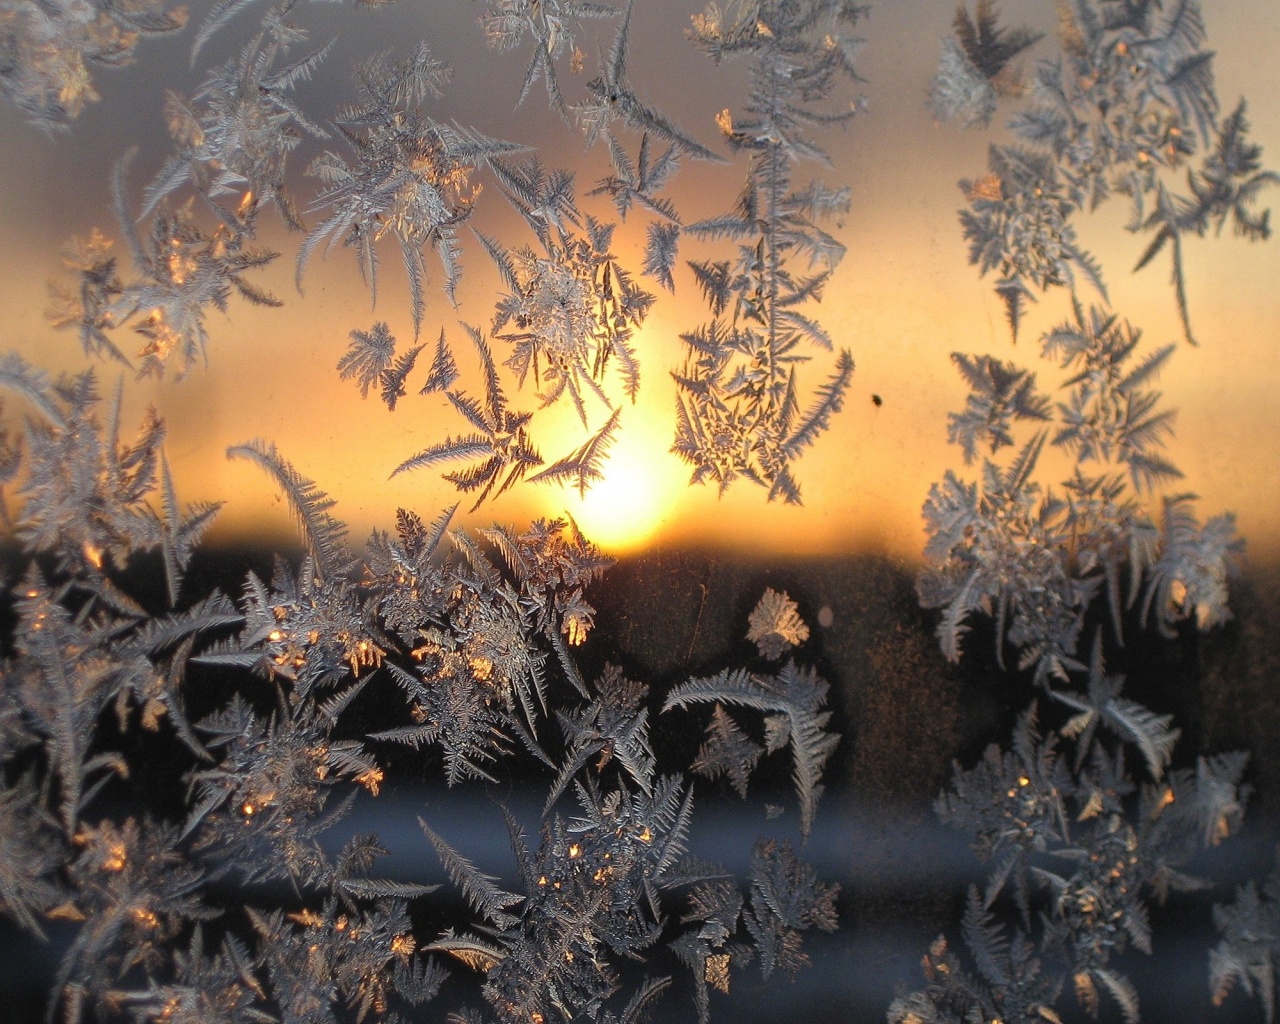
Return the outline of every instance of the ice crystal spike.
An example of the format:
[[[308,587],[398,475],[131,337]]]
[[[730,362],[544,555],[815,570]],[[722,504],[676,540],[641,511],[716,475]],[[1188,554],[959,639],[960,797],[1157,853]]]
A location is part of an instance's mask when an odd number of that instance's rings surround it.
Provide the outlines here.
[[[398,400],[406,394],[405,381],[414,368],[419,354],[425,346],[420,344],[402,354],[392,365],[381,371],[379,378],[382,399],[390,411],[394,411]]]
[[[332,579],[341,575],[347,561],[344,549],[345,526],[328,514],[336,502],[318,489],[313,481],[303,476],[281,456],[273,444],[257,440],[231,447],[227,452],[228,458],[244,458],[257,464],[272,477],[283,490],[302,531],[304,540],[315,561],[318,574]]]
[[[620,410],[615,409],[603,426],[578,449],[529,478],[531,482],[550,481],[569,484],[577,488],[580,496],[584,496],[593,483],[603,478],[602,463],[613,440],[619,421]]]
[[[446,341],[444,329],[442,328],[437,343],[427,381],[419,393],[424,394],[448,391],[458,377],[458,371],[451,352]]]
[[[472,908],[491,924],[501,929],[511,928],[519,921],[505,909],[521,901],[521,897],[501,890],[494,885],[495,879],[478,871],[473,864],[441,838],[420,816],[418,824],[436,851],[452,882],[462,890]]]

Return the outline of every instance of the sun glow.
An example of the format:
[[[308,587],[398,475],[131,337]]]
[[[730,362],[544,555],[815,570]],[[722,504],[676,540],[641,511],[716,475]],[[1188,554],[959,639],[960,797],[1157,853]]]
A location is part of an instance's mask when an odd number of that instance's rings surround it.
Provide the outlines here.
[[[603,466],[603,478],[594,482],[583,498],[574,490],[548,494],[552,514],[567,511],[589,539],[608,552],[616,554],[637,549],[658,533],[669,531],[680,495],[686,486],[688,474],[675,456],[670,454],[670,425],[642,407],[627,407],[623,412],[621,428]]]

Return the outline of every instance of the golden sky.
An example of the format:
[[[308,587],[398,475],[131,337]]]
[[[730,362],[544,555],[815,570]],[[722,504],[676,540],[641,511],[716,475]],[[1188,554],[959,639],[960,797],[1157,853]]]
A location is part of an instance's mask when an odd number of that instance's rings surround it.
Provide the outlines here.
[[[680,335],[707,319],[690,274],[678,272],[676,296],[661,294],[638,339],[643,373],[640,400],[626,407],[605,483],[585,500],[557,486],[524,485],[478,511],[472,521],[516,523],[569,511],[589,534],[620,549],[643,542],[722,544],[762,553],[883,550],[914,559],[922,547],[920,507],[930,484],[961,459],[946,442],[947,412],[961,408],[966,392],[948,357],[953,350],[991,353],[1035,368],[1043,385],[1057,376],[1038,356],[1036,338],[1069,312],[1061,289],[1033,307],[1015,348],[990,284],[970,268],[955,213],[963,200],[955,182],[982,173],[988,144],[1008,138],[1000,129],[964,131],[932,122],[923,98],[953,6],[941,0],[880,0],[863,28],[866,113],[825,140],[834,166],[819,170],[825,180],[853,186],[853,209],[836,235],[849,247],[817,315],[858,364],[845,410],[798,466],[805,506],[766,505],[763,491],[743,482],[719,499],[713,487],[687,488],[688,468],[670,453],[675,390],[668,373],[682,362]],[[259,469],[224,457],[227,445],[264,437],[330,494],[357,538],[392,523],[397,505],[429,517],[455,500],[451,487],[428,469],[387,479],[397,463],[461,426],[442,398],[409,393],[394,414],[337,376],[349,331],[386,319],[403,349],[413,343],[406,282],[395,252],[384,251],[375,310],[348,250],[310,261],[300,296],[292,284],[297,242],[268,214],[263,241],[285,253],[259,280],[286,301],[283,309],[257,309],[237,300],[226,316],[211,313],[209,363],[181,381],[127,383],[130,416],[153,402],[171,427],[168,451],[183,499],[223,499],[222,538],[286,531],[288,513]],[[1202,517],[1233,508],[1255,555],[1280,555],[1280,242],[1251,246],[1227,233],[1186,245],[1190,300],[1201,348],[1180,346],[1160,385],[1179,416],[1169,455],[1186,475],[1172,491],[1199,492]],[[49,138],[0,111],[0,343],[51,369],[82,366],[75,337],[51,330],[45,320],[47,280],[57,276],[60,245],[95,226],[119,236],[107,206],[109,167],[129,145],[137,143],[134,197],[164,157],[163,90],[191,90],[185,38],[144,42],[136,66],[100,75],[101,101],[67,134]],[[473,20],[478,7],[456,0],[401,0],[396,9],[359,11],[333,4],[297,9],[318,42],[337,36],[335,51],[301,96],[308,111],[328,111],[351,96],[345,67],[359,56],[426,37],[456,68],[448,96],[428,111],[500,137],[538,146],[545,163],[574,167],[581,196],[603,172],[598,153],[584,156],[579,136],[547,111],[541,85],[513,112],[523,60],[487,51]],[[716,112],[741,103],[742,69],[710,65],[681,38],[697,3],[636,0],[631,65],[640,93],[702,140],[714,146]],[[1280,167],[1280,5],[1271,0],[1204,0],[1223,112],[1246,95],[1254,134],[1272,167]],[[1115,310],[1140,327],[1153,347],[1180,337],[1166,261],[1130,275],[1144,242],[1123,230],[1122,198],[1080,223],[1081,239],[1103,264]],[[475,363],[459,321],[487,325],[498,283],[478,242],[464,236],[464,281],[454,310],[433,281],[421,340],[432,342],[443,325],[461,366]],[[673,193],[687,221],[723,210],[741,186],[743,168],[685,165]],[[480,199],[475,226],[518,242],[531,241],[492,187]],[[644,221],[620,227],[614,252],[638,270]],[[561,425],[538,435],[550,460],[575,446],[568,409]],[[1050,1],[1002,5],[1046,29],[1053,19]],[[235,46],[235,31],[212,42],[200,61],[222,60]],[[829,373],[830,357],[816,352],[809,387]],[[689,243],[686,256],[714,256],[716,249]],[[606,217],[611,208],[585,198],[587,211]],[[537,401],[528,390],[512,403],[530,409]],[[1280,187],[1263,197],[1280,207]]]

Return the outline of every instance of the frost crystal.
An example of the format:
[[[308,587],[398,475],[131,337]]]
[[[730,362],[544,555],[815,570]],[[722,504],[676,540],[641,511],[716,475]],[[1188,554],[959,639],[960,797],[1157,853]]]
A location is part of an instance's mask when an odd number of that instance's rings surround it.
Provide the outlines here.
[[[470,182],[473,171],[490,158],[522,148],[420,115],[414,108],[429,93],[438,95],[448,75],[448,67],[433,58],[424,43],[410,57],[394,62],[375,57],[357,70],[361,100],[341,113],[334,126],[353,151],[351,161],[332,150],[314,160],[307,171],[325,186],[310,208],[326,215],[308,234],[297,256],[298,283],[310,255],[323,243],[326,252],[338,243],[354,247],[363,279],[376,290],[376,243],[389,234],[398,244],[410,284],[415,338],[420,330],[426,304],[422,288],[426,278],[425,247],[435,248],[443,269],[445,291],[451,301],[462,269],[455,230],[469,218],[480,188]]]
[[[769,660],[777,661],[789,647],[799,645],[809,638],[809,628],[799,615],[797,606],[785,592],[780,593],[767,588],[749,618],[748,639],[757,645],[762,656]]]
[[[0,11],[0,95],[20,109],[31,122],[48,130],[63,127],[78,117],[86,105],[99,99],[91,73],[95,66],[107,67],[130,63],[140,34],[171,33],[185,25],[186,8],[165,9],[164,0],[127,0],[123,3],[70,0],[37,3],[32,0],[3,0]]]
[[[714,3],[694,19],[691,37],[715,61],[745,53],[751,58],[752,91],[744,120],[727,113],[719,120],[731,148],[750,154],[747,183],[733,211],[688,226],[685,230],[696,238],[737,242],[737,255],[731,260],[690,264],[712,311],[712,321],[682,337],[688,347],[684,366],[677,374],[677,427],[673,450],[693,467],[692,482],[714,481],[722,492],[739,476],[767,488],[769,498],[800,502],[800,491],[791,464],[825,430],[841,407],[854,370],[851,354],[841,349],[832,373],[802,412],[796,369],[804,342],[834,348],[828,333],[798,307],[820,298],[825,284],[844,254],[844,247],[818,224],[848,210],[850,192],[814,182],[799,190],[792,187],[795,162],[825,155],[801,130],[807,124],[844,123],[858,108],[828,114],[818,108],[842,76],[856,78],[852,56],[858,42],[844,34],[864,12],[855,5],[814,2],[734,5],[723,13]]]

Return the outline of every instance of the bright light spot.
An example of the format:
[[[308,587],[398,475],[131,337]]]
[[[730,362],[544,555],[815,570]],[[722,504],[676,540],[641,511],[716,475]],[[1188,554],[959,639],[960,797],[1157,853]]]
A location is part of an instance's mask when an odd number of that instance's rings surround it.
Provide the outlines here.
[[[684,490],[688,473],[670,452],[670,425],[647,415],[645,409],[628,407],[623,410],[619,431],[603,465],[603,478],[594,482],[583,498],[569,488],[547,495],[551,515],[569,512],[587,538],[608,552],[614,554],[637,549],[670,523],[676,502]]]

